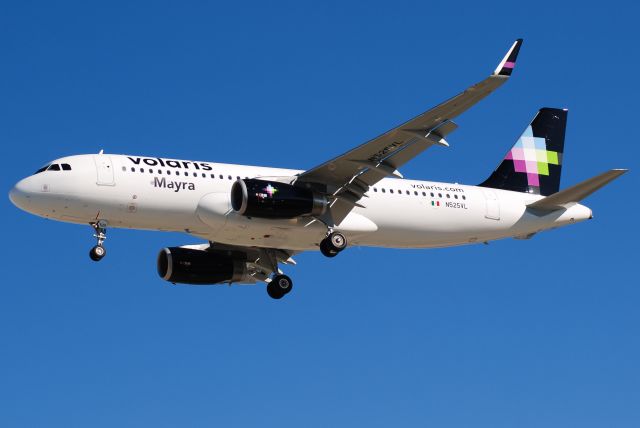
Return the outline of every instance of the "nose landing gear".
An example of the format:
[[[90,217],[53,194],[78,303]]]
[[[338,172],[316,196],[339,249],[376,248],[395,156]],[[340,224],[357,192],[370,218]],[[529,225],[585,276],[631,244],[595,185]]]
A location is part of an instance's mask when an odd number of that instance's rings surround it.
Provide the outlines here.
[[[106,240],[106,233],[107,221],[102,220],[90,224],[93,228],[95,232],[94,236],[97,240],[97,245],[92,248],[89,253],[90,258],[94,261],[100,261],[106,254],[106,250],[103,245],[104,240]]]
[[[340,252],[344,250],[347,246],[347,239],[342,233],[333,231],[329,233],[327,237],[323,239],[320,243],[320,249],[323,255],[327,257],[334,257]]]
[[[89,254],[90,258],[94,261],[99,261],[106,255],[106,251],[104,247],[100,245],[96,245],[90,250]]]

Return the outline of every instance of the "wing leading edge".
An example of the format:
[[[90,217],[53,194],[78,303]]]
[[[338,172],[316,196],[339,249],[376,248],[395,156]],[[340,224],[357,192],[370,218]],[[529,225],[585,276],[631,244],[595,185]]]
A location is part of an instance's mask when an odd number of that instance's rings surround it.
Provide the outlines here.
[[[369,141],[331,160],[302,173],[296,180],[297,183],[318,187],[329,195],[332,200],[328,218],[322,219],[327,223],[338,225],[355,206],[363,206],[359,201],[371,186],[387,176],[400,176],[397,169],[433,145],[449,146],[444,138],[458,127],[451,120],[464,112],[491,93],[507,81],[513,70],[523,39],[517,39],[496,69],[490,76],[437,106]]]

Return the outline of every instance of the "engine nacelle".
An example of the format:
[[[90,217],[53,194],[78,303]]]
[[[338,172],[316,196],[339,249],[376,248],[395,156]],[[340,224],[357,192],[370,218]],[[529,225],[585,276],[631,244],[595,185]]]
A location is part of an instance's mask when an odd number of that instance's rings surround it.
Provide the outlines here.
[[[222,253],[179,247],[163,248],[158,255],[157,265],[158,273],[164,280],[174,283],[179,283],[195,285],[205,285],[229,282],[239,282],[246,278],[246,265],[245,260]]]
[[[239,179],[233,185],[231,191],[231,205],[238,214],[249,217],[280,219],[287,219],[301,216],[320,215],[326,211],[328,205],[326,197],[310,190],[284,183],[255,179]]]

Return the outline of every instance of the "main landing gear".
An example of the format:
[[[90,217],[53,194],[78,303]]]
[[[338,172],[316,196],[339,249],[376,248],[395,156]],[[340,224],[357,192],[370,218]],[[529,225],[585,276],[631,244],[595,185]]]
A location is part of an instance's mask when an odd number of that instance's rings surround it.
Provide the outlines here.
[[[329,233],[327,237],[323,239],[320,243],[320,249],[323,255],[327,257],[334,257],[340,252],[344,250],[347,246],[347,239],[342,233],[334,231]]]
[[[267,265],[271,271],[276,273],[267,285],[267,292],[270,297],[274,299],[280,299],[290,292],[293,286],[293,283],[290,277],[278,273],[277,260],[275,256],[270,254],[265,254],[265,259],[270,259],[270,265]],[[347,240],[343,233],[330,230],[327,235],[320,243],[320,249],[323,255],[327,257],[334,257],[340,252],[344,250],[347,246]]]
[[[103,245],[104,240],[106,240],[106,232],[107,222],[103,220],[98,221],[98,222],[90,224],[93,228],[95,232],[94,236],[97,240],[97,245],[92,248],[89,253],[90,258],[94,261],[100,261],[106,254],[106,250]]]
[[[280,274],[276,274],[272,279],[267,286],[267,292],[270,297],[274,299],[280,299],[290,292],[292,288],[293,283],[290,277]]]

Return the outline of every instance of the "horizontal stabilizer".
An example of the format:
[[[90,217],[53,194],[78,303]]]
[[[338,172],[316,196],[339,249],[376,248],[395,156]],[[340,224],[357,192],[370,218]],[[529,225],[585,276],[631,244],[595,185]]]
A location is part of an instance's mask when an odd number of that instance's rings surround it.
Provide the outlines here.
[[[577,203],[628,171],[627,169],[613,169],[563,190],[546,197],[528,205],[529,208],[538,210],[551,211],[566,208],[569,204]]]

